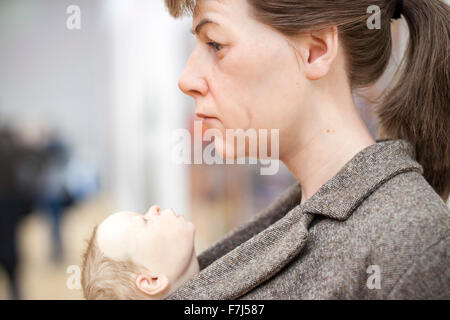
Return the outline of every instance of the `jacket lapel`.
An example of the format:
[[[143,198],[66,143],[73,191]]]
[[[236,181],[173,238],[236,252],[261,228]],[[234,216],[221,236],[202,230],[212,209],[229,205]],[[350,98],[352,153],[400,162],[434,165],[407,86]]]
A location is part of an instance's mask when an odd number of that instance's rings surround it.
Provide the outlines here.
[[[302,211],[300,205],[295,205],[286,215],[264,230],[238,246],[209,265],[198,274],[186,282],[166,299],[170,300],[175,299],[205,299],[228,300],[237,299],[274,275],[298,254],[306,243],[308,228],[313,216]]]
[[[301,202],[301,188],[299,184],[295,183],[285,191],[269,206],[267,208],[256,214],[246,223],[232,230],[221,239],[199,254],[198,259],[200,270],[202,270],[219,258],[251,238],[271,225],[284,216],[297,205]]]

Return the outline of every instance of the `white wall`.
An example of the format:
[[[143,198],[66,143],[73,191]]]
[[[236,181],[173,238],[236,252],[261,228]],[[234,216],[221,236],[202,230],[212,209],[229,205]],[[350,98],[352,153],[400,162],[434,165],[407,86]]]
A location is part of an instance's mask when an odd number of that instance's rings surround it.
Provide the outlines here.
[[[44,126],[57,128],[73,145],[75,153],[101,170],[105,189],[111,196],[114,210],[133,210],[142,212],[154,203],[173,208],[187,214],[189,193],[187,171],[184,166],[173,166],[170,160],[171,134],[174,129],[186,127],[186,115],[192,111],[189,100],[177,89],[177,81],[187,60],[190,19],[175,20],[167,13],[162,0],[38,0],[0,0],[0,119],[22,126],[27,122],[40,121]],[[68,30],[66,26],[67,15],[66,10],[69,5],[78,5],[81,10],[81,30]]]
[[[77,1],[57,0],[41,0],[37,1],[21,0],[0,0],[0,116],[21,126],[38,120],[44,125],[58,129],[73,143],[79,155],[99,167],[103,167],[106,133],[104,125],[105,111],[107,107],[108,76],[105,31],[102,27],[101,18],[100,1],[81,0]],[[71,31],[66,28],[66,7],[76,2],[83,7],[83,22],[81,30]]]
[[[188,54],[186,47],[190,25],[188,20],[176,21],[166,12],[163,1],[131,0],[127,1],[111,0],[104,3],[109,15],[113,42],[114,97],[112,123],[112,135],[114,157],[115,191],[118,209],[131,209],[143,212],[152,204],[158,204],[162,207],[171,207],[179,212],[188,213],[188,184],[187,167],[179,166],[171,164],[171,135],[173,130],[187,127],[186,115],[190,112],[187,101],[177,87],[178,78],[182,71]]]

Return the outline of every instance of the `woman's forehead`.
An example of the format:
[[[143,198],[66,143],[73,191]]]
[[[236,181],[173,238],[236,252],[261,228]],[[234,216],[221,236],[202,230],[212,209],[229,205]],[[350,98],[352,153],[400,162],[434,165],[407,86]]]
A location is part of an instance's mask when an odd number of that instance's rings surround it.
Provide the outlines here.
[[[213,22],[211,25],[223,28],[229,31],[239,28],[242,23],[247,20],[247,0],[202,0],[196,8],[197,12],[193,19],[192,33],[195,34],[198,25],[199,25],[204,21],[209,21]]]
[[[228,14],[232,12],[231,10],[236,3],[235,0],[198,0],[196,4],[194,12],[194,20],[201,19],[202,16],[209,14]],[[242,1],[246,2],[246,0],[236,0],[238,1]]]

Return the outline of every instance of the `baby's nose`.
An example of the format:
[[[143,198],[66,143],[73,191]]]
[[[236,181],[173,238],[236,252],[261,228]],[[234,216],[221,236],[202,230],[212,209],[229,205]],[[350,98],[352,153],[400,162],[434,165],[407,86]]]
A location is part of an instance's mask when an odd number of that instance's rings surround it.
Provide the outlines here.
[[[148,214],[151,215],[160,215],[160,210],[161,210],[159,206],[157,205],[153,205],[149,210],[146,215]]]

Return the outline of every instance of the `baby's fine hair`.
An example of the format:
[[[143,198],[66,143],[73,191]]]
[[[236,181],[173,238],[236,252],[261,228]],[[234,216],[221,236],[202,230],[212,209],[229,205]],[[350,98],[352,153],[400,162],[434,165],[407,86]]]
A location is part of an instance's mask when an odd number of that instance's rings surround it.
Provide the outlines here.
[[[88,300],[138,300],[149,299],[149,297],[137,289],[135,282],[136,276],[142,269],[135,264],[129,261],[116,261],[105,256],[98,246],[96,237],[98,226],[95,226],[91,236],[87,244],[87,249],[83,255],[82,272],[82,276],[81,280],[84,297]]]

